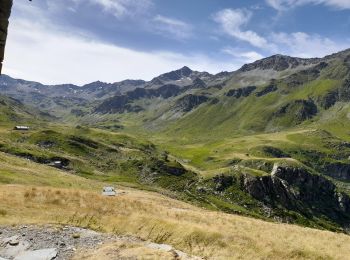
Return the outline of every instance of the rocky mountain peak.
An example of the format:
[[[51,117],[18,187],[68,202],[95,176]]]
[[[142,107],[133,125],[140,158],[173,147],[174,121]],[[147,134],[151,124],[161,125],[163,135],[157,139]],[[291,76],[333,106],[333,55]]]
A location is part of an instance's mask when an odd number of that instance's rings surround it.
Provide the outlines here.
[[[341,59],[346,58],[350,56],[350,48],[339,52],[328,55],[323,59],[334,59],[339,58]]]
[[[179,80],[186,77],[189,77],[193,72],[191,69],[186,66],[185,66],[180,69],[169,72],[161,75],[153,79],[152,82],[154,81],[158,81],[159,80],[164,82],[169,81],[174,81]]]
[[[254,62],[249,64],[245,64],[239,71],[244,72],[251,71],[256,69],[265,70],[269,70],[282,71],[287,70],[285,69],[295,68],[301,65],[305,65],[314,64],[320,61],[320,59],[316,58],[309,59],[301,58],[297,58],[284,55],[277,54]]]
[[[179,70],[177,71],[179,71],[183,74],[185,75],[186,73],[188,76],[193,72],[189,67],[185,66],[183,67]]]

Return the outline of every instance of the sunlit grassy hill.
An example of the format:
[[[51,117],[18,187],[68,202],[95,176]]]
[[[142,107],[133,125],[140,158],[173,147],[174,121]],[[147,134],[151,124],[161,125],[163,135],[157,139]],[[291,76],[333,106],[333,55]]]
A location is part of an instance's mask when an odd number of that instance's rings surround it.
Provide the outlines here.
[[[6,97],[0,98],[0,222],[5,224],[32,223],[56,223],[83,226],[102,231],[133,235],[159,243],[168,243],[191,254],[216,259],[234,258],[247,259],[333,259],[346,259],[348,236],[323,230],[347,233],[350,222],[350,83],[350,52],[349,50],[320,59],[302,59],[277,55],[243,66],[239,71],[214,75],[185,68],[159,76],[151,81],[127,81],[127,86],[97,82],[85,86],[61,85],[53,92],[45,93],[54,86],[6,78],[0,81],[0,89],[10,96],[21,98],[20,92],[25,93],[22,102]],[[114,184],[126,193],[115,198],[104,198],[99,195],[101,187]],[[18,124],[30,125],[30,131],[16,131],[12,128]],[[112,246],[107,245],[98,252],[107,254]],[[91,254],[83,252],[77,258],[84,258]],[[11,192],[15,194],[11,205]],[[54,115],[43,114],[41,110]]]
[[[212,259],[306,259],[346,259],[349,252],[350,238],[346,235],[316,230],[285,224],[276,224],[239,216],[205,210],[164,196],[157,193],[137,190],[118,186],[118,190],[124,193],[114,198],[106,198],[99,195],[103,182],[95,181],[72,175],[51,167],[41,165],[1,153],[0,184],[0,224],[43,224],[48,223],[65,224],[86,227],[101,231],[135,236],[158,243],[166,243],[191,254]],[[98,259],[109,252],[102,248],[98,255],[90,259]],[[110,250],[118,246],[111,244]]]

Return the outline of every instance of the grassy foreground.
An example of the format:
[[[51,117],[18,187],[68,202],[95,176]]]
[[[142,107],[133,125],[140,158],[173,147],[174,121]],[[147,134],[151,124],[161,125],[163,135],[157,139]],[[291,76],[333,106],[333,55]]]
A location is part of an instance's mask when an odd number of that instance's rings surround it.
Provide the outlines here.
[[[67,224],[91,228],[96,230],[136,236],[159,243],[167,243],[192,254],[217,259],[306,259],[347,259],[350,248],[350,237],[345,235],[299,227],[291,225],[270,223],[248,218],[203,210],[178,201],[155,194],[133,190],[122,190],[126,193],[115,198],[105,198],[94,192],[51,188],[4,185],[0,187],[1,210],[0,224],[13,224],[34,223],[38,224],[51,223]]]
[[[40,224],[51,223],[66,224],[90,228],[104,232],[110,232],[135,236],[158,243],[167,243],[190,254],[216,259],[347,259],[350,248],[350,237],[346,235],[324,231],[310,229],[292,225],[271,223],[249,218],[205,210],[155,193],[120,187],[122,194],[114,198],[106,198],[99,195],[99,190],[103,183],[64,173],[56,169],[33,163],[0,153],[0,173],[1,177],[0,194],[0,224],[8,225],[29,223]],[[91,259],[95,258],[90,254]]]

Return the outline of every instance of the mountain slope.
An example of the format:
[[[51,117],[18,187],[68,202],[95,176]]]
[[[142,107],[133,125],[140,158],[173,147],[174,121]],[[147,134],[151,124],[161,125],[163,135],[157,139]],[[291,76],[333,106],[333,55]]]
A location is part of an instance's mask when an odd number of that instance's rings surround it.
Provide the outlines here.
[[[158,194],[128,188],[118,187],[123,194],[115,198],[105,198],[99,195],[97,191],[88,188],[70,189],[47,187],[12,185],[0,185],[0,193],[2,194],[0,224],[15,225],[19,223],[44,225],[48,223],[62,225],[72,225],[104,232],[137,237],[149,241],[161,244],[169,244],[188,253],[208,259],[225,259],[229,258],[252,259],[266,258],[275,259],[318,259],[326,257],[332,259],[347,259],[350,241],[348,235],[304,228],[298,226],[272,223],[239,216],[205,210]],[[111,240],[109,245],[103,244],[98,250],[81,252],[78,249],[76,259],[83,259],[109,258],[116,250],[128,248],[128,244],[119,244]],[[150,257],[149,252],[137,251],[137,257]],[[92,183],[92,187],[100,186]]]
[[[51,128],[27,135],[25,140],[13,136],[8,139],[21,144],[16,146],[4,140],[2,151],[19,156],[23,155],[39,163],[50,162],[57,158],[68,163],[76,173],[86,178],[125,181],[159,189],[179,198],[210,208],[262,218],[267,218],[314,227],[345,231],[350,223],[350,160],[349,116],[350,112],[350,49],[340,53],[316,59],[303,59],[277,55],[243,66],[239,71],[214,74],[193,71],[187,67],[161,75],[148,82],[138,81],[126,81],[131,84],[122,92],[115,93],[114,85],[97,82],[81,87],[65,86],[47,87],[7,78],[8,82],[0,84],[5,93],[20,96],[19,89],[28,88],[24,96],[24,102],[30,103],[33,97],[39,96],[36,106],[62,117],[63,126],[56,126],[61,132]],[[128,141],[123,143],[126,149],[121,149],[120,142],[115,148],[113,131],[122,132]],[[71,96],[55,93],[56,89],[71,88]],[[77,124],[85,126],[74,130],[64,124]],[[147,148],[138,143],[139,139],[148,140]],[[54,94],[46,94],[50,89],[55,89]],[[106,132],[88,128],[104,128]],[[80,91],[74,94],[74,88]]]
[[[26,106],[21,102],[15,99],[1,95],[0,96],[0,122],[3,124],[10,124],[14,125],[19,124],[27,124],[34,120],[52,119],[51,116],[36,109],[31,107]]]

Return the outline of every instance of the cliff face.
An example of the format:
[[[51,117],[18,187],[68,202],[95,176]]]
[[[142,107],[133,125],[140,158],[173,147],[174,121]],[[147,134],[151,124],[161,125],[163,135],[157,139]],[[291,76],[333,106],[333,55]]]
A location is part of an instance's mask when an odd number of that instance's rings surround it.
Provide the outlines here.
[[[346,163],[339,162],[335,162],[335,163],[328,164],[326,167],[326,171],[327,171],[329,176],[335,179],[341,180],[350,181],[350,164]]]
[[[338,222],[344,223],[349,223],[350,217],[350,199],[347,194],[337,191],[336,187],[333,183],[323,176],[312,174],[304,169],[295,167],[283,167],[276,164],[269,176],[255,177],[244,175],[241,178],[241,187],[253,197],[258,200],[272,207],[281,207],[289,210],[293,210],[304,213],[307,212],[318,215],[323,215]]]
[[[309,65],[314,64],[320,61],[321,60],[316,58],[310,59],[306,59],[291,57],[283,55],[275,55],[270,57],[259,60],[253,63],[244,65],[244,66],[239,70],[244,72],[258,69],[265,70],[270,70],[272,69],[278,71],[283,71],[287,69],[295,68],[299,66],[305,66]]]
[[[282,222],[296,223],[312,227],[328,228],[334,230],[343,231],[348,230],[350,223],[350,197],[346,193],[339,191],[335,184],[326,177],[312,173],[307,169],[300,166],[293,166],[282,163],[284,165],[274,164],[270,174],[262,175],[262,174],[245,171],[245,167],[235,166],[230,174],[219,174],[210,179],[203,180],[199,181],[196,190],[201,198],[210,198],[214,196],[224,202],[221,206],[229,212],[242,213],[247,209],[261,216],[266,216]],[[233,205],[232,209],[226,205]]]

